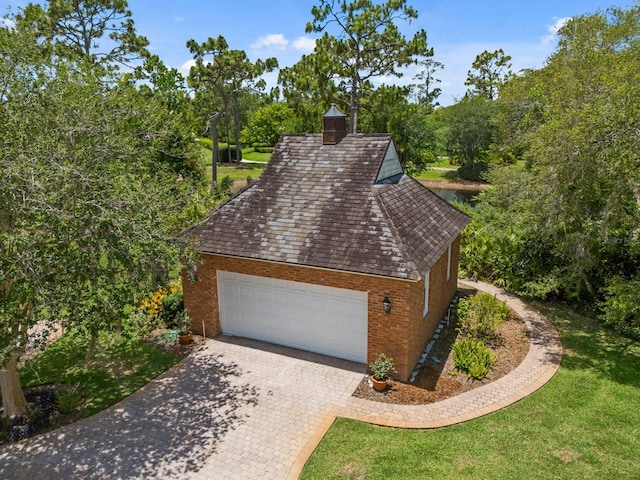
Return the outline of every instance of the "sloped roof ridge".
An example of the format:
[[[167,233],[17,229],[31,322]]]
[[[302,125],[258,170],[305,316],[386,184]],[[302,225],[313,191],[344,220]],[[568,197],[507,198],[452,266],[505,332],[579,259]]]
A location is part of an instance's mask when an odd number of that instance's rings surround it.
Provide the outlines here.
[[[416,179],[409,175],[405,175],[409,178],[415,183],[419,185],[420,187],[428,190],[435,195],[436,200],[450,208],[454,208],[456,210],[461,214],[465,216],[471,220],[471,218],[467,214],[450,204],[445,200],[443,198],[436,194],[428,187],[420,182]]]
[[[385,205],[375,186],[372,190],[377,203],[393,236],[395,243],[411,273],[411,277],[417,280],[420,278],[420,273],[418,268],[414,261],[411,258],[405,246]]]
[[[183,235],[187,234],[207,223],[218,211],[221,207],[231,202],[248,190],[253,187],[258,183],[259,177],[248,184],[241,188],[237,191],[233,193],[219,204],[215,206],[203,220],[197,224],[192,226],[183,232]]]

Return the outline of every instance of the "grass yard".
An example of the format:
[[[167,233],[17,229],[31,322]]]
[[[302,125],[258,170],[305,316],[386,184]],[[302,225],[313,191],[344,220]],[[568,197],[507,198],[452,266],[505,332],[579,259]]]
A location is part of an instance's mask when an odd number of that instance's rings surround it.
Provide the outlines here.
[[[86,401],[86,409],[82,416],[89,416],[121,400],[134,392],[179,361],[179,357],[154,348],[140,339],[122,339],[118,341],[111,340],[105,336],[96,351],[93,359],[86,361],[85,356],[88,345],[88,339],[81,335],[72,335],[68,334],[55,342],[27,363],[19,370],[23,388],[45,384],[61,383],[79,386]]]
[[[561,368],[553,379],[541,389],[514,405],[484,417],[465,423],[435,430],[409,430],[380,427],[344,419],[338,419],[308,461],[301,479],[426,479],[513,479],[517,478],[566,479],[640,478],[640,463],[637,458],[640,447],[640,344],[601,327],[593,321],[569,312],[560,307],[536,304],[537,308],[545,314],[559,331],[565,351]]]
[[[250,163],[246,164],[240,164],[226,164],[218,165],[217,169],[219,178],[226,176],[230,176],[232,180],[241,179],[246,179],[247,176],[252,176],[254,179],[260,176],[266,164],[260,164],[258,163],[254,164]]]
[[[242,149],[242,159],[247,161],[267,163],[271,157],[271,153],[267,153],[255,152],[252,148]]]
[[[255,159],[250,160],[262,163],[251,163],[231,164],[226,163],[218,164],[217,171],[219,180],[228,175],[233,181],[238,180],[245,180],[249,175],[254,179],[260,176],[271,154],[258,153],[256,152],[251,152],[247,155]],[[211,165],[212,153],[211,151],[203,147],[201,153],[201,161],[206,173],[206,178],[211,179],[212,171]],[[243,152],[243,158],[248,159],[245,155]]]
[[[454,181],[458,179],[458,175],[456,171],[438,170],[429,169],[420,173],[414,178],[420,179],[427,180],[444,181],[442,182],[450,181]]]
[[[217,166],[218,181],[219,180],[228,175],[232,180],[245,180],[250,175],[254,180],[261,175],[264,168],[264,164],[246,164],[234,165],[225,164]],[[210,165],[207,169],[207,178],[211,180],[211,168]]]
[[[458,165],[454,165],[450,163],[450,161],[449,157],[438,157],[438,161],[431,163],[429,163],[429,167],[431,168],[435,167],[440,168],[449,168],[456,169],[460,166]]]

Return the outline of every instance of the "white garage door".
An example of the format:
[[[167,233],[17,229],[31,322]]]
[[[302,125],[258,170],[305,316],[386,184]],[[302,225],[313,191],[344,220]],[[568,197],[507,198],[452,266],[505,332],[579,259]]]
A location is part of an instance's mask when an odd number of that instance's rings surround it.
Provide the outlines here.
[[[367,361],[367,293],[351,290],[228,272],[217,271],[221,329],[224,334],[245,337],[296,348],[363,363]]]

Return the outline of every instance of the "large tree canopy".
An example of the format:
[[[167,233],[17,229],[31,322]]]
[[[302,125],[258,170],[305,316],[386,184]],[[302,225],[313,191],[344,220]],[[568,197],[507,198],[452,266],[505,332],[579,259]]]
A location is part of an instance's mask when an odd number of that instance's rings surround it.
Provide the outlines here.
[[[513,76],[510,70],[511,64],[511,56],[505,55],[504,50],[500,49],[493,52],[484,51],[477,56],[472,65],[471,69],[468,73],[465,85],[473,87],[468,93],[470,95],[478,95],[490,100],[495,100],[499,94],[500,86]]]
[[[203,105],[205,115],[211,119],[211,126],[213,146],[213,170],[212,185],[217,182],[216,171],[215,167],[219,160],[217,125],[229,107],[229,103],[233,102],[234,120],[236,135],[236,148],[239,149],[239,127],[237,101],[238,94],[243,90],[263,89],[265,85],[264,80],[260,78],[263,73],[272,71],[278,66],[276,58],[270,58],[251,62],[244,51],[229,49],[228,43],[224,37],[220,36],[216,38],[210,38],[199,45],[193,38],[187,42],[187,46],[192,54],[196,63],[191,69],[188,80],[190,85],[195,89],[196,102]],[[236,158],[241,158],[238,153]]]
[[[312,54],[303,56],[299,62],[290,67],[282,68],[279,73],[278,81],[282,88],[283,95],[287,103],[302,121],[303,131],[310,132],[320,132],[322,115],[326,112],[330,104],[335,103],[348,106],[348,95],[335,84],[332,72],[324,67],[329,60],[325,52],[317,51]]]
[[[490,148],[494,139],[496,129],[493,122],[493,118],[495,114],[495,103],[481,96],[464,97],[460,102],[445,109],[443,117],[447,126],[447,150],[452,159],[462,166],[461,172],[465,178],[479,180],[486,169]]]
[[[492,182],[495,186],[477,208],[480,219],[476,233],[484,231],[487,236],[468,237],[466,260],[488,264],[494,278],[522,292],[543,295],[553,292],[573,301],[594,305],[599,300],[605,300],[605,310],[615,304],[613,297],[604,298],[603,293],[621,291],[617,286],[640,278],[640,101],[640,5],[625,10],[615,8],[602,12],[573,18],[560,30],[558,48],[541,70],[527,72],[503,86],[498,101],[502,145],[527,160],[531,168],[527,170],[512,168],[505,172],[496,172]],[[640,321],[637,312],[627,311],[619,318],[628,326],[634,323],[640,336]],[[488,256],[480,262],[478,253],[482,251],[491,252],[492,261]],[[511,269],[494,268],[498,265],[510,265]],[[488,269],[471,267],[477,271]]]
[[[199,184],[190,147],[194,144],[179,117],[168,110],[165,101],[140,91],[128,82],[106,81],[104,69],[54,56],[43,60],[40,40],[32,30],[1,27],[0,32],[0,119],[4,136],[0,148],[0,348],[0,383],[5,417],[24,412],[25,406],[15,368],[26,343],[28,329],[38,322],[48,325],[57,322],[82,328],[93,334],[100,330],[117,328],[125,305],[134,303],[136,295],[152,287],[153,272],[176,264],[182,249],[175,241],[176,235],[195,219],[185,210]]]
[[[46,9],[37,4],[28,4],[16,19],[19,28],[31,28],[49,44],[58,55],[73,59],[82,59],[97,65],[114,67],[117,63],[128,64],[134,60],[148,56],[147,48],[149,41],[144,37],[136,34],[131,12],[128,8],[128,0],[49,0]]]
[[[283,133],[295,133],[299,131],[299,127],[294,112],[283,103],[275,103],[258,108],[253,114],[247,126],[243,129],[242,133],[243,141],[248,144],[263,143],[274,147]]]
[[[312,8],[313,20],[307,24],[306,32],[325,32],[317,41],[314,54],[316,58],[316,68],[329,73],[328,77],[337,77],[344,85],[341,90],[348,92],[349,128],[352,133],[357,132],[362,90],[371,79],[382,76],[401,76],[400,68],[416,62],[420,57],[432,54],[427,48],[426,32],[420,29],[409,41],[400,32],[396,23],[400,21],[410,21],[418,16],[417,11],[406,4],[406,0],[388,0],[382,4],[375,4],[370,0],[355,0],[351,2],[331,0],[320,0],[319,4]]]

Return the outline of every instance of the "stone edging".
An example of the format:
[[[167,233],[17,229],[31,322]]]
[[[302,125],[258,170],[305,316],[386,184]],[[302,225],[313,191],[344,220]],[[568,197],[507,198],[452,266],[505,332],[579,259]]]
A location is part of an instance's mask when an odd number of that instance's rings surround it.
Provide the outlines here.
[[[320,442],[337,416],[374,424],[391,427],[425,429],[444,427],[484,416],[510,405],[533,393],[551,379],[559,368],[563,353],[562,346],[558,333],[543,315],[527,305],[517,297],[487,283],[467,280],[459,280],[460,285],[477,289],[496,296],[499,300],[506,301],[508,306],[520,316],[526,324],[530,335],[530,345],[529,352],[519,366],[503,377],[486,385],[439,402],[423,405],[405,405],[389,404],[351,397],[346,404],[329,417],[303,450],[292,467],[289,478],[297,478],[309,457]]]

